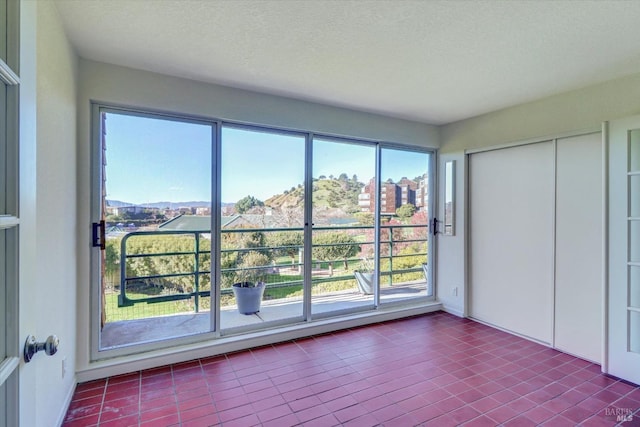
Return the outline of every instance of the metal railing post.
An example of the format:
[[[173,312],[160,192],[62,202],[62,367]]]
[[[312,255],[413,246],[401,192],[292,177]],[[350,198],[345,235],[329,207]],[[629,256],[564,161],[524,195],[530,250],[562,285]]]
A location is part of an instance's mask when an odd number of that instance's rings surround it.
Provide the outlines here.
[[[393,226],[390,226],[389,231],[389,264],[390,262],[389,269],[389,286],[393,286],[393,232]]]
[[[194,293],[195,291],[194,300],[195,312],[198,313],[199,311],[199,297],[200,299],[199,290],[199,260],[200,238],[200,233],[196,232],[195,235],[195,249],[194,253],[195,257],[194,268]]]

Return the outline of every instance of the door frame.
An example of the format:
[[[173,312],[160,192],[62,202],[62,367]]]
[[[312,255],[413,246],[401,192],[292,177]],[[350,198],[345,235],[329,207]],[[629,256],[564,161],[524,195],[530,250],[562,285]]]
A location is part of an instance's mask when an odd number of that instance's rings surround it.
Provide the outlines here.
[[[466,316],[470,316],[470,288],[471,278],[466,276],[471,275],[470,262],[471,248],[469,243],[471,238],[470,229],[470,219],[472,214],[469,210],[471,197],[470,190],[470,184],[469,161],[472,154],[552,141],[559,141],[570,138],[583,136],[600,132],[602,137],[602,177],[600,190],[602,202],[602,245],[599,249],[602,275],[600,279],[602,299],[601,306],[602,313],[601,332],[601,350],[600,361],[602,372],[607,373],[608,359],[607,353],[608,339],[608,315],[609,249],[609,160],[608,122],[604,122],[599,126],[535,137],[478,148],[464,150],[464,180],[465,184],[464,197],[464,204],[468,213],[465,217],[464,231],[466,235],[465,242],[465,275],[467,286],[465,293],[464,312]],[[552,347],[555,347],[555,331],[552,329]],[[555,267],[554,269],[554,281],[555,279]]]
[[[640,385],[640,375],[637,370],[637,365],[640,361],[640,352],[631,350],[630,331],[630,312],[638,312],[638,306],[634,310],[630,308],[630,272],[632,268],[640,268],[638,260],[632,260],[630,256],[631,248],[631,223],[640,224],[640,217],[631,215],[631,177],[639,174],[640,165],[633,170],[631,163],[631,140],[629,134],[631,130],[640,130],[640,114],[603,123],[605,138],[604,143],[607,147],[607,189],[607,215],[608,237],[606,258],[608,262],[606,279],[607,287],[605,295],[605,353],[602,366],[603,372]]]
[[[16,0],[5,0],[3,6],[6,6],[2,15],[3,20],[0,24],[6,28],[5,51],[0,57],[0,81],[5,87],[3,103],[6,108],[2,111],[6,125],[4,134],[0,136],[0,148],[4,162],[0,167],[0,181],[4,195],[0,201],[0,228],[4,234],[4,246],[0,250],[1,263],[4,271],[0,280],[0,286],[4,289],[3,314],[3,329],[0,334],[5,354],[0,354],[0,386],[6,386],[2,406],[7,411],[0,421],[0,425],[19,426],[20,422],[19,409],[19,369],[20,365],[19,314],[19,262],[18,258],[19,246],[19,110],[20,84],[19,72],[20,30],[20,2]]]

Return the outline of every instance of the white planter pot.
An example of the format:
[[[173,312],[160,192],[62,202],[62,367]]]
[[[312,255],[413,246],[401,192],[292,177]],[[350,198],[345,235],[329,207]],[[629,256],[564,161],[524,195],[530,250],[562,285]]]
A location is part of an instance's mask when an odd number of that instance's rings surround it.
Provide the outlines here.
[[[242,283],[235,283],[232,288],[236,299],[238,310],[241,314],[249,315],[254,314],[260,311],[261,302],[265,288],[265,282],[258,282],[254,287],[246,287],[242,286]]]
[[[361,293],[366,295],[370,295],[374,293],[374,273],[363,273],[355,270],[354,274],[358,284],[359,289]]]

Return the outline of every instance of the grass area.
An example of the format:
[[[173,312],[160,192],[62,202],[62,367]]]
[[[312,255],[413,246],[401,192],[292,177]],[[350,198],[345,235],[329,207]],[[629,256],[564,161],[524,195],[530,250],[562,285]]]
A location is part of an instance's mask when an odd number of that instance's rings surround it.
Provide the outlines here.
[[[105,295],[106,313],[106,322],[140,319],[164,315],[170,315],[188,312],[193,312],[193,300],[187,300],[152,303],[138,303],[128,307],[118,307],[118,293],[108,293]],[[201,298],[201,310],[208,310],[210,306],[209,298]],[[128,297],[132,299],[138,299],[147,297],[150,295],[128,292]]]
[[[297,285],[295,286],[284,287],[278,288],[269,288],[265,289],[263,300],[274,300],[288,298],[298,297],[302,297],[303,293],[302,289],[302,285]]]

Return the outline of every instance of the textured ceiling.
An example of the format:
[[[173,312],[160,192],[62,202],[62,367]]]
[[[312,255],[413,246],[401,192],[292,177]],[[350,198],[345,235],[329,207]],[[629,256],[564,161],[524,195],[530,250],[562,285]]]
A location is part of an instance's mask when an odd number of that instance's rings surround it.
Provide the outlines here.
[[[640,1],[466,1],[304,0],[300,1],[138,0],[56,0],[68,36],[81,57],[166,74],[436,124],[446,123],[626,75],[640,72]]]

